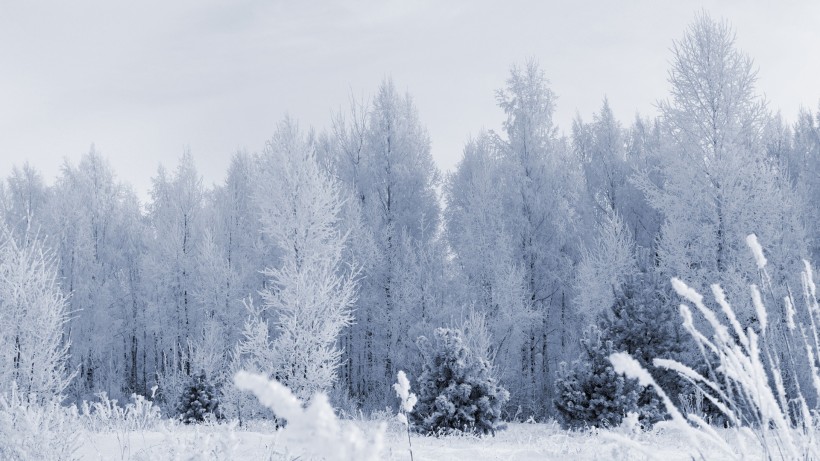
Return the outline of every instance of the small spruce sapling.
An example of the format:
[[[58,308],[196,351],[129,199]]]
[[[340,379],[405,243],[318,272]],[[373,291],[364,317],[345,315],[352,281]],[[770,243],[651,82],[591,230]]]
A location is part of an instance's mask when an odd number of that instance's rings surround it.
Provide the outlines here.
[[[613,428],[620,425],[623,419],[629,412],[639,412],[638,401],[641,389],[637,381],[617,374],[607,358],[614,352],[612,342],[603,339],[601,330],[594,325],[584,332],[581,342],[584,351],[581,358],[570,365],[565,362],[561,363],[556,381],[556,397],[555,404],[564,427],[577,429],[589,426]]]
[[[220,418],[218,397],[215,388],[207,379],[204,371],[193,377],[192,381],[181,396],[177,409],[180,419],[185,424],[205,422],[208,417]]]
[[[627,351],[642,364],[653,372],[662,386],[674,396],[684,394],[691,390],[686,385],[685,381],[674,373],[666,370],[657,370],[652,365],[653,358],[681,359],[691,344],[683,333],[678,321],[677,311],[666,283],[651,274],[641,274],[629,278],[616,295],[616,299],[611,308],[603,312],[599,317],[599,323],[604,341],[611,341],[614,351]],[[654,424],[667,416],[657,394],[650,388],[644,388],[640,391],[638,403],[642,425]]]
[[[419,379],[419,390],[418,403],[411,415],[416,430],[423,433],[437,435],[458,432],[474,433],[481,435],[492,434],[505,427],[501,419],[501,410],[509,398],[509,392],[498,384],[493,376],[490,362],[471,351],[467,346],[459,330],[440,328],[434,331],[434,343],[422,336],[416,341],[424,357],[423,372]]]
[[[397,383],[394,384],[393,387],[401,401],[398,417],[398,420],[406,427],[408,440],[408,447],[410,454],[411,461],[413,460],[412,446],[410,436],[410,424],[407,415],[411,413],[417,401],[417,397],[415,393],[410,392],[410,383],[403,370],[400,370],[397,375]]]

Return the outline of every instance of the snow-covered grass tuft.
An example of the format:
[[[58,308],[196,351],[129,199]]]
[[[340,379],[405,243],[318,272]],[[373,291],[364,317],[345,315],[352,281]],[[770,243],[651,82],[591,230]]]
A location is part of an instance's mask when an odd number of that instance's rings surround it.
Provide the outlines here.
[[[806,398],[801,391],[796,362],[800,358],[790,353],[791,368],[784,368],[769,339],[775,326],[770,322],[760,289],[754,284],[750,288],[759,328],[742,328],[722,289],[716,285],[712,286],[714,297],[725,315],[728,326],[719,320],[716,314],[703,303],[703,296],[678,279],[671,279],[674,289],[697,308],[714,331],[710,339],[695,326],[688,305],[680,305],[684,326],[711,367],[709,378],[676,361],[655,359],[653,363],[657,367],[674,371],[694,385],[699,393],[719,410],[733,426],[730,432],[718,432],[699,416],[691,413],[684,418],[679,410],[675,408],[648,372],[626,353],[611,354],[610,360],[617,371],[653,386],[663,399],[671,416],[670,424],[685,432],[693,442],[692,448],[704,446],[700,442],[710,442],[734,459],[756,458],[762,453],[766,459],[820,459],[820,453],[815,435],[817,428]],[[816,316],[820,315],[810,265],[804,261],[805,270],[802,275],[806,312],[812,330],[807,332],[804,325],[800,325],[800,335],[795,335],[795,303],[790,294],[785,299],[785,329],[775,332],[784,337],[787,344],[802,341],[815,390],[820,396],[820,378],[815,359],[818,355]],[[750,234],[747,242],[755,257],[765,288],[770,279],[765,269],[766,261],[756,237]],[[793,385],[787,393],[785,385],[786,381]],[[698,457],[705,459],[703,452],[697,452]],[[813,344],[809,342],[808,337],[816,338]]]
[[[93,402],[83,401],[80,407],[80,419],[88,429],[96,432],[122,430],[128,431],[151,430],[159,426],[163,421],[160,410],[153,402],[138,394],[132,394],[132,402],[128,403],[123,407],[119,405],[117,399],[110,399],[104,391],[98,394],[98,400]]]
[[[335,415],[326,395],[322,393],[314,395],[307,407],[285,386],[275,380],[269,380],[262,375],[239,371],[234,378],[234,382],[238,389],[252,392],[262,404],[270,409],[279,417],[287,421],[286,427],[282,432],[286,449],[293,455],[310,459],[315,458],[328,461],[353,459],[365,461],[375,461],[383,459],[384,439],[384,427],[381,426],[369,437],[359,428],[351,424],[342,424]]]
[[[767,260],[764,255],[762,246],[760,244],[755,234],[749,234],[746,238],[746,242],[753,254],[758,268],[760,270],[764,270],[767,263]]]
[[[413,455],[410,431],[410,423],[407,416],[413,409],[418,400],[415,393],[410,392],[410,383],[403,370],[397,372],[397,382],[393,386],[394,390],[401,401],[400,410],[398,417],[399,421],[405,426],[407,432],[408,448],[411,461],[413,460]]]

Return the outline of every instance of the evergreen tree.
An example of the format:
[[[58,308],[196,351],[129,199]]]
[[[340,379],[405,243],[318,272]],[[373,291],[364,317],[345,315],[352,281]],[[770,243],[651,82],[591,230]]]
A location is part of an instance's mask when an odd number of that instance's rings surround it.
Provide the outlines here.
[[[612,342],[603,339],[603,333],[598,327],[593,325],[585,331],[581,340],[582,356],[570,364],[564,362],[560,364],[556,381],[556,395],[555,404],[564,428],[581,428],[590,426],[601,427],[617,427],[629,412],[639,412],[638,403],[641,391],[639,383],[616,373],[607,358],[611,353],[615,352]]]
[[[423,336],[416,341],[424,359],[423,372],[418,381],[420,390],[417,403],[411,416],[418,431],[429,434],[446,434],[456,432],[463,432],[485,435],[504,428],[501,419],[501,409],[509,398],[509,392],[498,385],[491,372],[491,364],[468,348],[459,330],[440,328],[435,330],[433,343]]]
[[[217,418],[221,418],[219,407],[218,394],[214,387],[208,380],[204,371],[202,371],[193,377],[191,381],[182,394],[177,408],[177,412],[181,421],[186,424],[204,422],[209,416]]]
[[[684,390],[684,386],[677,374],[653,366],[653,358],[675,359],[679,360],[686,349],[686,340],[679,326],[679,314],[669,291],[659,280],[649,275],[642,274],[631,278],[623,287],[609,310],[601,314],[599,321],[600,328],[606,340],[611,341],[615,351],[626,351],[645,368],[650,371],[663,388],[671,391],[669,395],[676,396]],[[641,396],[640,404],[644,405],[649,404],[655,393],[646,393]]]
[[[556,383],[557,394],[556,405],[566,427],[601,426],[608,427],[620,424],[622,418],[629,412],[637,412],[643,424],[652,424],[666,417],[660,401],[653,391],[617,377],[607,357],[613,352],[626,351],[648,369],[674,398],[686,391],[684,383],[675,373],[655,368],[651,362],[655,358],[680,359],[685,347],[680,330],[677,326],[677,312],[667,290],[650,275],[632,276],[618,292],[610,308],[599,314],[598,323],[586,332],[581,342],[583,350],[581,358],[570,365],[563,364]]]

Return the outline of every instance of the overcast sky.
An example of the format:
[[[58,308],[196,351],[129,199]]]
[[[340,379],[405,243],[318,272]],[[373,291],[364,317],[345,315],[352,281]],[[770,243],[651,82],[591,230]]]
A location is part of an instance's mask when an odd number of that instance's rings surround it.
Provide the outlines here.
[[[273,133],[275,125],[287,112],[305,127],[325,128],[332,113],[347,106],[351,92],[358,97],[373,95],[384,76],[392,76],[398,87],[411,93],[432,139],[433,154],[441,169],[451,169],[459,159],[465,141],[482,128],[498,128],[503,117],[495,104],[494,90],[503,86],[511,64],[533,57],[539,61],[558,96],[557,121],[565,132],[577,112],[588,120],[606,94],[617,116],[628,124],[637,112],[653,116],[655,103],[666,95],[671,40],[677,39],[700,8],[731,21],[737,33],[739,47],[753,57],[760,71],[758,85],[773,107],[792,120],[800,105],[816,110],[820,94],[820,2],[815,0],[774,2],[726,1],[573,1],[303,1],[142,1],[61,2],[11,1],[0,3],[0,175],[5,178],[13,166],[29,161],[52,182],[65,158],[75,163],[92,143],[110,160],[120,178],[132,184],[143,198],[160,162],[171,168],[188,145],[207,184],[222,181],[231,155],[240,147],[256,152]]]

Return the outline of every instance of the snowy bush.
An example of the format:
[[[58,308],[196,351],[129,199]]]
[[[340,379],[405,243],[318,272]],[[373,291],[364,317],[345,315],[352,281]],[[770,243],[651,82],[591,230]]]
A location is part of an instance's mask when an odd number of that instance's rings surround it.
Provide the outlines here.
[[[286,387],[275,380],[269,380],[260,374],[255,374],[239,371],[234,378],[235,385],[239,389],[252,392],[262,404],[287,421],[282,435],[290,455],[312,459],[322,459],[326,461],[347,460],[375,461],[383,459],[382,453],[384,444],[384,427],[382,426],[369,438],[358,427],[351,425],[343,425],[336,417],[326,395],[322,393],[315,394],[307,407]]]
[[[78,448],[77,416],[75,407],[65,408],[56,401],[42,402],[37,400],[36,396],[22,396],[13,385],[9,395],[0,395],[0,460],[33,460],[56,461],[75,459],[75,453]]]
[[[757,285],[750,285],[751,298],[756,314],[757,330],[751,326],[743,328],[721,287],[716,284],[711,286],[712,294],[725,319],[721,321],[717,313],[707,306],[702,295],[677,278],[672,279],[672,284],[677,293],[694,306],[712,331],[711,338],[695,325],[693,313],[689,305],[681,304],[680,311],[685,329],[693,338],[707,363],[712,364],[706,376],[675,360],[654,359],[654,366],[677,372],[698,389],[701,394],[724,415],[737,434],[731,442],[725,434],[714,431],[700,416],[691,413],[683,415],[652,376],[628,353],[613,353],[609,359],[618,372],[639,380],[643,385],[652,386],[661,397],[672,419],[671,424],[686,433],[692,442],[691,446],[703,459],[702,443],[709,443],[735,459],[745,459],[763,453],[766,459],[819,459],[820,455],[816,438],[817,416],[808,403],[807,396],[800,389],[797,369],[809,369],[815,393],[820,396],[820,369],[816,366],[819,349],[817,324],[820,314],[811,265],[805,261],[802,281],[808,325],[795,323],[796,304],[791,294],[782,299],[786,331],[778,331],[784,336],[792,352],[783,361],[773,348],[772,336],[775,331],[763,301],[763,295]],[[756,237],[750,234],[747,240],[761,274],[764,289],[771,293],[771,282],[765,268],[767,263]],[[787,383],[797,389],[788,397]],[[800,353],[797,344],[801,344],[805,355]]]
[[[418,380],[419,386],[418,401],[411,415],[417,431],[428,434],[447,434],[455,432],[475,433],[485,435],[504,428],[501,418],[501,409],[509,398],[509,393],[496,382],[492,375],[490,362],[474,353],[467,346],[459,330],[440,328],[434,332],[435,341],[431,342],[423,336],[416,341],[424,357],[423,372]]]
[[[181,421],[186,424],[195,423],[201,423],[210,418],[221,418],[217,391],[214,387],[208,380],[204,370],[193,377],[191,382],[185,389],[180,397],[177,408],[177,414]]]

